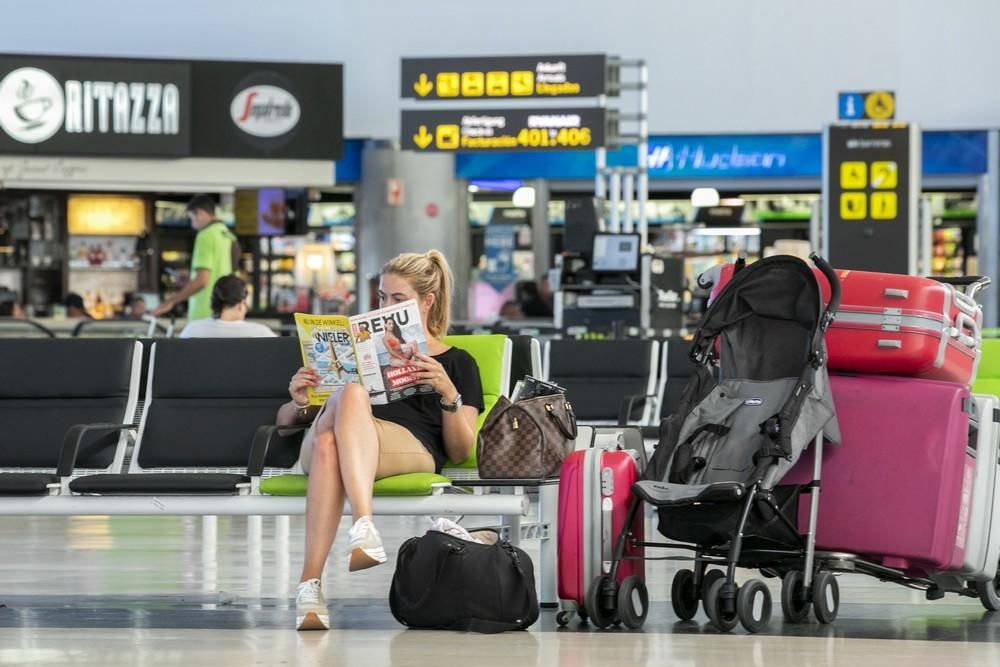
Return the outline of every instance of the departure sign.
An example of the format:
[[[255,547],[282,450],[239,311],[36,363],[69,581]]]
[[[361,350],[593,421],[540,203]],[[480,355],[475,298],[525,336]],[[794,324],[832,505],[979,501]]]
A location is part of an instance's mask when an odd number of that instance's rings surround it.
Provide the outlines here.
[[[406,110],[402,112],[401,135],[403,148],[422,151],[481,152],[532,150],[574,150],[592,149],[603,146],[605,142],[606,109],[600,108],[545,108],[539,109],[422,110]]]
[[[457,99],[475,99],[593,97],[607,94],[607,55],[564,55],[558,56],[482,57],[458,58],[402,58],[401,79],[401,97],[422,100]]]

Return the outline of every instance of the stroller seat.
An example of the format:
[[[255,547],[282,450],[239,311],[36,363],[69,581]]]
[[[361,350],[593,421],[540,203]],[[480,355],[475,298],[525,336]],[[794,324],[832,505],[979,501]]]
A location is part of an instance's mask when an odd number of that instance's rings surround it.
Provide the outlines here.
[[[648,503],[656,507],[687,505],[697,503],[711,503],[732,501],[742,498],[746,491],[746,487],[743,483],[730,481],[705,484],[682,484],[651,481],[639,481],[632,486],[632,492]]]

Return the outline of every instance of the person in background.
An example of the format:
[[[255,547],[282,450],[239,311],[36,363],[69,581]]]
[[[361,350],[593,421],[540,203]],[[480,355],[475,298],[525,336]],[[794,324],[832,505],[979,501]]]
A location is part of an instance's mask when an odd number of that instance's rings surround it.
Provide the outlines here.
[[[499,315],[500,319],[508,320],[515,319],[524,319],[524,315],[518,302],[511,300],[504,302],[499,311]]]
[[[148,316],[149,312],[146,307],[146,303],[143,297],[133,293],[129,293],[126,297],[125,302],[125,309],[122,315],[123,319],[136,320],[141,320]]]
[[[26,315],[18,302],[12,300],[10,301],[4,301],[0,302],[0,318],[26,319]]]
[[[443,255],[434,250],[424,254],[409,253],[397,256],[382,267],[377,293],[382,307],[415,300],[420,311],[428,353],[414,353],[411,363],[421,370],[415,375],[435,393],[418,393],[386,405],[372,405],[367,390],[358,383],[348,383],[330,397],[322,408],[309,405],[308,389],[317,385],[320,376],[313,368],[301,368],[289,382],[290,401],[279,409],[276,424],[289,425],[313,421],[301,445],[300,464],[308,474],[304,562],[296,599],[296,625],[299,630],[327,630],[330,624],[329,609],[322,592],[321,578],[341,520],[345,499],[349,499],[354,522],[348,533],[350,555],[347,568],[352,571],[379,565],[388,559],[371,513],[374,480],[405,473],[440,471],[446,461],[463,462],[475,448],[475,423],[484,403],[478,367],[471,355],[440,340],[448,330],[453,289],[451,272]]]
[[[245,282],[237,275],[227,275],[216,281],[211,293],[211,306],[214,318],[189,321],[180,334],[180,338],[249,338],[273,337],[277,334],[269,328],[259,323],[245,321],[248,310],[247,298],[248,294]]]
[[[64,304],[66,311],[66,317],[70,319],[94,319],[87,310],[82,297],[75,292],[71,292],[65,297]]]
[[[515,292],[525,318],[551,318],[553,315],[552,307],[544,298],[538,284],[534,281],[522,281],[516,284]]]
[[[202,194],[192,198],[187,207],[188,215],[194,228],[198,231],[195,240],[191,266],[191,278],[187,284],[153,311],[153,315],[157,317],[167,314],[184,301],[188,302],[187,320],[191,321],[212,318],[212,286],[222,277],[234,273],[239,265],[240,250],[236,237],[215,214],[216,203],[210,196]]]

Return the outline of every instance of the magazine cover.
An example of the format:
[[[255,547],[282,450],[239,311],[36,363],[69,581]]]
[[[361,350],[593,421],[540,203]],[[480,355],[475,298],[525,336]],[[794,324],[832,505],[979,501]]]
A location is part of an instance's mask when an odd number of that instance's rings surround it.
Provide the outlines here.
[[[320,376],[318,387],[308,389],[309,401],[310,405],[322,405],[330,395],[349,382],[358,382],[357,366],[349,319],[343,316],[318,316],[296,313],[295,318],[302,354],[304,367],[316,369]]]
[[[409,301],[351,317],[350,322],[358,362],[357,367],[362,384],[368,389],[372,404],[384,404],[410,396],[416,393],[430,393],[434,390],[430,386],[421,384],[413,375],[421,370],[409,362],[417,351],[426,354],[427,346],[419,310],[415,301]]]
[[[427,353],[427,347],[423,325],[416,302],[412,300],[353,317],[296,313],[295,318],[304,366],[315,369],[320,375],[319,385],[308,392],[310,405],[321,405],[347,382],[359,382],[368,390],[372,404],[385,404],[418,393],[431,393],[433,388],[419,383],[413,375],[421,370],[409,362],[416,352]]]

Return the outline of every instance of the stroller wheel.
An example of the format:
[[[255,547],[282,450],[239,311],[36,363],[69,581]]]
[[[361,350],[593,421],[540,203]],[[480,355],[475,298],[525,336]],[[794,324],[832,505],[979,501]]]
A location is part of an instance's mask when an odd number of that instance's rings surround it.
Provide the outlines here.
[[[618,613],[622,622],[627,628],[635,630],[643,627],[649,608],[649,601],[647,588],[642,578],[635,576],[629,576],[622,581],[618,592]]]
[[[671,603],[676,616],[684,621],[691,620],[696,614],[698,610],[699,598],[694,586],[694,573],[688,569],[682,569],[677,572],[673,579],[671,589]]]
[[[613,585],[608,575],[598,575],[593,581],[586,594],[585,601],[586,612],[594,626],[606,630],[615,620],[615,610],[605,608],[605,592],[606,587]]]
[[[564,611],[558,611],[555,618],[558,627],[566,627],[570,621],[572,612]]]
[[[715,627],[722,632],[728,632],[734,629],[739,622],[735,599],[728,600],[723,598],[723,592],[728,582],[724,577],[716,580],[709,589],[705,600],[706,610],[710,620]],[[733,586],[736,590],[738,596],[738,588],[734,583]]]
[[[772,600],[770,590],[764,582],[758,579],[752,579],[739,588],[737,599],[737,609],[739,620],[748,632],[756,633],[765,629],[770,622],[772,610]]]
[[[1000,611],[1000,571],[992,581],[980,581],[975,583],[981,601],[984,607],[989,611]]]
[[[706,614],[708,613],[707,609],[707,605],[705,602],[708,598],[708,592],[713,583],[720,579],[725,579],[726,575],[723,571],[716,569],[712,569],[710,570],[706,570],[703,577],[700,595]]]
[[[839,609],[839,585],[833,574],[829,572],[818,572],[813,585],[813,607],[816,618],[820,623],[827,624],[831,623],[836,619]]]
[[[781,606],[784,618],[787,622],[795,624],[805,623],[808,619],[810,606],[810,600],[802,595],[804,577],[801,571],[790,571],[783,576],[781,591]]]

